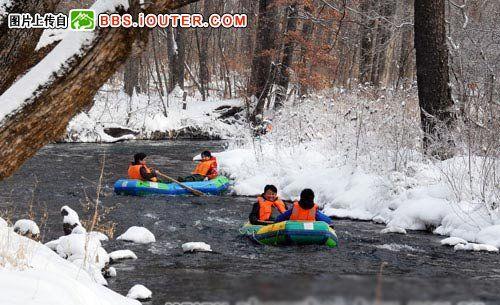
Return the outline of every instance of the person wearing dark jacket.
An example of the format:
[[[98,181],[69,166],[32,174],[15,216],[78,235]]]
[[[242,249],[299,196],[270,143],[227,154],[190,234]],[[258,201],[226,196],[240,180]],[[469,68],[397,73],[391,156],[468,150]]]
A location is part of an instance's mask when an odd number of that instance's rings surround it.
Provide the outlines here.
[[[265,225],[269,224],[274,223],[274,218],[272,217],[273,209],[279,211],[277,212],[282,213],[286,211],[286,207],[284,203],[277,196],[277,188],[273,185],[266,185],[264,189],[264,193],[256,199],[258,201],[254,204],[251,212],[249,216],[249,220],[251,224],[256,225]]]
[[[287,221],[285,220],[302,221],[323,221],[330,225],[332,222],[330,218],[318,210],[318,206],[314,202],[314,192],[310,189],[304,189],[300,195],[300,200],[294,202],[293,207],[277,217],[276,222]]]
[[[154,169],[150,169],[146,164],[144,160],[146,158],[146,154],[142,153],[138,153],[134,155],[134,160],[129,166],[128,171],[128,175],[129,179],[136,179],[140,180],[156,182],[160,182]]]

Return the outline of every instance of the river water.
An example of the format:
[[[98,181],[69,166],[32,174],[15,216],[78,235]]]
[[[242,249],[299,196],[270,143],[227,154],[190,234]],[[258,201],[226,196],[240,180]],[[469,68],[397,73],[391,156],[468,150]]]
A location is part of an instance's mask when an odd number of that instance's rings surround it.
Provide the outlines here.
[[[115,224],[115,238],[132,225],[145,226],[155,234],[157,243],[142,245],[112,240],[103,244],[107,251],[130,249],[137,254],[138,260],[126,260],[114,265],[117,270],[117,277],[108,279],[110,288],[124,295],[135,284],[143,284],[153,292],[153,299],[145,304],[160,304],[189,301],[238,302],[275,301],[298,302],[312,299],[324,303],[328,301],[338,304],[371,304],[378,299],[380,304],[460,304],[499,304],[500,271],[499,254],[459,252],[439,244],[441,237],[423,232],[411,232],[407,235],[379,234],[384,225],[348,220],[334,220],[341,247],[334,249],[318,246],[286,247],[273,247],[258,245],[238,235],[238,229],[246,220],[254,199],[227,195],[219,197],[138,197],[118,196],[113,193],[113,182],[125,176],[132,154],[141,151],[149,155],[149,164],[175,177],[189,173],[193,166],[191,158],[202,150],[222,151],[224,142],[183,141],[153,142],[144,141],[109,144],[59,144],[47,146],[31,159],[12,177],[0,183],[0,206],[3,217],[14,221],[28,216],[30,210],[41,227],[43,240],[48,241],[62,235],[62,219],[59,213],[61,206],[68,205],[80,213],[81,219],[89,219],[91,212],[86,211],[87,197],[94,198],[102,160],[105,155],[105,161],[101,202],[104,207],[113,209],[103,213],[102,223]],[[191,241],[204,241],[212,246],[213,253],[182,254],[181,244]]]

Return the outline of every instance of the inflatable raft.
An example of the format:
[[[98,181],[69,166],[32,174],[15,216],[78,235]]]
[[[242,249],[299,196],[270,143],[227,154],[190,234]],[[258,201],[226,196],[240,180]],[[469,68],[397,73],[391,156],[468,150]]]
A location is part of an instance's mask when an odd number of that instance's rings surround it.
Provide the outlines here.
[[[114,183],[114,189],[115,193],[123,195],[134,195],[139,196],[156,194],[171,195],[186,195],[191,194],[191,192],[174,183],[164,183],[127,179],[120,179]],[[226,191],[229,185],[229,179],[223,176],[219,176],[216,178],[211,180],[195,182],[184,182],[184,184],[192,188],[207,194],[218,195]]]
[[[331,248],[338,246],[338,239],[335,231],[324,222],[320,221],[310,222],[288,221],[281,222],[264,226],[260,225],[254,225],[247,223],[240,229],[240,233],[249,237],[262,244],[271,245],[309,245],[311,244],[326,245]]]

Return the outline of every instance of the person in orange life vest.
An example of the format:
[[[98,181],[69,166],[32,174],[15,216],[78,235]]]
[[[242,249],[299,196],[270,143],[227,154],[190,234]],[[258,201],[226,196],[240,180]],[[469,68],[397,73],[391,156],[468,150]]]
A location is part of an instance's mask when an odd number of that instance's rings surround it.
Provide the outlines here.
[[[284,213],[286,211],[286,207],[284,203],[277,196],[277,188],[273,185],[266,185],[264,189],[264,193],[257,198],[257,202],[254,204],[251,212],[249,216],[249,220],[251,224],[256,225],[266,225],[274,222],[274,218],[272,216],[273,208],[280,213]]]
[[[138,153],[134,155],[134,161],[129,165],[128,172],[128,179],[136,179],[140,180],[156,182],[160,182],[158,178],[155,170],[147,167],[145,162],[146,154],[142,153]]]
[[[279,222],[287,220],[300,221],[323,221],[330,225],[332,222],[330,218],[318,210],[318,206],[314,202],[314,192],[310,189],[303,189],[300,195],[300,200],[294,202],[293,207],[277,217],[276,222]]]
[[[211,151],[204,151],[200,154],[202,159],[190,176],[184,177],[179,177],[177,181],[183,182],[202,181],[206,179],[213,179],[218,176],[217,165],[217,161],[215,157],[211,155]]]

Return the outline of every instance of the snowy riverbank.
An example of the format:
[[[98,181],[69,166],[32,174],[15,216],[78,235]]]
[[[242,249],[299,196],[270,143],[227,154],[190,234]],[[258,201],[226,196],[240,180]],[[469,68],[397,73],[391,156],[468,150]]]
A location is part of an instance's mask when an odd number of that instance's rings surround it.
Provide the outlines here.
[[[143,139],[174,139],[178,138],[219,139],[225,139],[236,136],[243,127],[239,115],[235,117],[224,117],[225,112],[233,107],[242,107],[242,99],[223,100],[214,98],[204,101],[197,97],[187,96],[185,106],[183,102],[183,92],[178,87],[170,94],[161,98],[157,95],[148,96],[144,94],[136,94],[131,97],[127,96],[123,91],[114,90],[109,86],[105,86],[96,94],[94,106],[87,112],[82,112],[72,119],[67,128],[67,134],[63,140],[69,142],[114,142],[122,140]]]
[[[46,246],[42,244],[17,234],[10,227],[2,226],[0,230],[0,242],[1,246],[0,265],[1,269],[0,284],[2,291],[0,295],[0,304],[48,304],[52,305],[61,304],[82,304],[137,305],[142,303],[123,296],[96,282],[89,273],[76,264],[64,259]]]
[[[219,167],[234,180],[234,191],[241,195],[260,195],[265,184],[276,184],[283,199],[296,199],[303,188],[312,188],[316,194],[316,200],[326,214],[336,217],[369,220],[387,224],[387,229],[382,233],[404,233],[408,230],[427,230],[438,234],[462,238],[473,243],[486,243],[500,248],[500,216],[498,208],[500,193],[498,179],[493,173],[500,173],[500,160],[476,156],[457,156],[445,161],[431,160],[418,152],[418,131],[407,116],[411,109],[406,101],[390,108],[385,100],[358,100],[356,104],[350,103],[349,94],[336,101],[318,97],[323,103],[309,101],[292,108],[282,118],[275,121],[273,132],[259,139],[232,146],[229,150],[218,154]],[[392,106],[397,97],[393,97]]]

